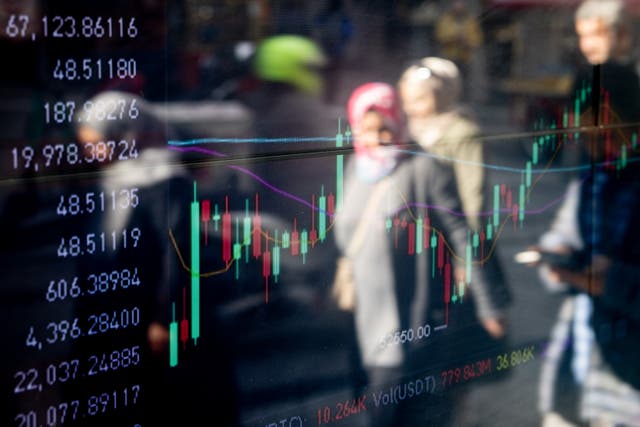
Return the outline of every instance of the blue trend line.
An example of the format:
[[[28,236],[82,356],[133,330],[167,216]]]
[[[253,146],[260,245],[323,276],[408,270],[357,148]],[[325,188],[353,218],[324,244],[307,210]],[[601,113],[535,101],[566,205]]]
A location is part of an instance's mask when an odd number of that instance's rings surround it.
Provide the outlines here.
[[[235,165],[227,165],[228,168],[236,170],[253,178],[271,190],[285,197],[295,201],[320,212],[319,207],[315,207],[307,201],[293,194],[276,187],[261,177],[249,170],[243,167]],[[181,152],[197,152],[205,154],[213,155],[217,157],[225,157],[227,155],[216,151],[197,147],[182,147],[170,146],[169,149]],[[325,211],[326,215],[334,216],[334,214]]]
[[[481,167],[487,169],[506,172],[519,173],[527,172],[525,168],[519,168],[489,164],[480,162],[468,161],[421,151],[399,149],[395,149],[400,152],[417,156],[422,156],[468,165]],[[591,164],[587,164],[570,167],[543,168],[531,169],[531,174],[561,173],[564,172],[574,172],[587,171],[591,170],[592,166]],[[601,167],[615,165],[616,161],[602,161],[604,162],[595,163],[594,167]],[[627,159],[627,163],[634,163],[640,161],[640,157],[635,157]]]
[[[238,171],[253,178],[271,190],[281,195],[304,205],[321,213],[320,208],[293,194],[276,187],[261,177],[247,169],[236,165],[227,165],[228,168]],[[463,212],[451,210],[442,206],[419,203],[408,203],[390,214],[394,215],[411,207],[418,207],[438,210],[446,212],[455,216],[466,217],[472,215],[467,215]],[[170,146],[169,149],[181,152],[197,152],[212,155],[218,157],[226,157],[226,155],[212,150],[196,147],[184,147]],[[525,214],[532,215],[536,215],[541,214],[562,201],[566,198],[567,193],[564,194],[548,203],[540,208],[532,210],[525,210]],[[472,216],[489,216],[493,215],[493,211],[478,212]],[[499,210],[504,213],[511,213],[511,210],[504,208]],[[331,217],[335,217],[335,213],[324,212]]]
[[[286,137],[282,138],[207,138],[187,140],[180,141],[174,140],[168,140],[168,146],[189,146],[221,143],[228,144],[244,144],[248,143],[253,144],[282,143],[286,144],[290,143],[313,142],[335,142],[336,137]]]
[[[212,143],[282,143],[309,142],[334,142],[336,138],[322,137],[316,137],[314,138],[214,138],[197,139],[186,141],[168,141],[169,148],[182,147],[189,148],[189,151],[212,155],[220,157],[226,157],[226,155],[217,151],[195,147],[194,145],[202,145]],[[445,161],[472,166],[478,166],[486,169],[520,174],[526,172],[526,168],[521,168],[497,165],[493,164],[463,160],[456,158],[431,153],[421,150],[409,150],[396,148],[395,151],[416,156],[423,156]],[[592,168],[592,164],[587,164],[569,167],[541,168],[530,169],[532,174],[563,173],[588,171]],[[605,161],[595,164],[596,167],[615,165],[615,161]],[[640,157],[635,157],[627,159],[627,163],[634,163],[640,161]]]

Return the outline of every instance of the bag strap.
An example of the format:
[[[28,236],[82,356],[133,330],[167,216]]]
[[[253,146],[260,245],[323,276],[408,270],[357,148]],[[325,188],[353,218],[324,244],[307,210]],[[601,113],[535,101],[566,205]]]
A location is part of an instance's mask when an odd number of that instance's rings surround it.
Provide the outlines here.
[[[346,255],[351,258],[355,256],[363,244],[366,230],[370,218],[373,211],[377,206],[380,200],[390,185],[390,178],[384,178],[379,182],[377,183],[368,200],[362,215],[361,220],[358,224],[349,244],[346,251]]]

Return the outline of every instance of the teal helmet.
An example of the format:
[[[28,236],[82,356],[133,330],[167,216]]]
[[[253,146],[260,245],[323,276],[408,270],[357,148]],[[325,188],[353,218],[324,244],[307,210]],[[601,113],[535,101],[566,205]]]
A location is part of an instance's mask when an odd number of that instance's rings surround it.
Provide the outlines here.
[[[323,81],[318,69],[326,65],[326,58],[320,47],[314,42],[306,37],[295,35],[278,35],[266,39],[259,44],[254,59],[254,69],[257,76],[262,80],[289,84],[302,91],[313,94],[319,94],[323,86]]]

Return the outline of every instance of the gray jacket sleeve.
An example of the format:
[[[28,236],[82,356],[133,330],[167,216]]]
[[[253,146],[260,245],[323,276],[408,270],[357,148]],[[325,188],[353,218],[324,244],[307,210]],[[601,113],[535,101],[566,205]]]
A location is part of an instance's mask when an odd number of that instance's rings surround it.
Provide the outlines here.
[[[540,238],[538,242],[539,246],[543,249],[551,251],[564,247],[568,247],[574,250],[581,250],[584,246],[578,227],[578,208],[580,188],[580,180],[573,180],[568,185],[564,200],[556,214],[550,229],[545,232]],[[552,292],[565,292],[570,289],[569,285],[565,283],[560,283],[552,280],[550,267],[543,263],[538,269],[538,275],[545,288]]]

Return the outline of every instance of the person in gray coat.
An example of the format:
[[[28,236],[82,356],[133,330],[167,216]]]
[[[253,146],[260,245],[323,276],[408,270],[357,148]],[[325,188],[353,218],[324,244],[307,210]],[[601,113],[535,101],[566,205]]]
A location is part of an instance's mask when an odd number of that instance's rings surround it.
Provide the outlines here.
[[[407,384],[415,377],[435,376],[431,392],[418,396],[409,392],[410,397],[396,405],[372,402],[371,425],[448,425],[456,398],[442,387],[439,372],[463,360],[479,348],[473,342],[477,329],[495,330],[495,324],[501,325],[506,300],[497,288],[488,284],[479,268],[465,259],[469,227],[465,220],[451,167],[435,160],[417,146],[401,144],[404,137],[404,124],[396,93],[392,87],[383,83],[368,83],[355,90],[348,104],[349,120],[354,133],[355,156],[347,166],[343,206],[339,207],[335,221],[335,237],[339,249],[351,259],[355,288],[354,314],[360,358],[367,375],[367,386],[375,398],[377,391]],[[357,249],[351,245],[354,237],[363,240]]]

